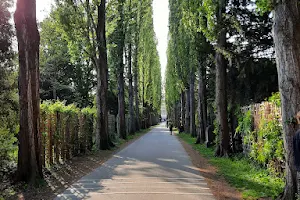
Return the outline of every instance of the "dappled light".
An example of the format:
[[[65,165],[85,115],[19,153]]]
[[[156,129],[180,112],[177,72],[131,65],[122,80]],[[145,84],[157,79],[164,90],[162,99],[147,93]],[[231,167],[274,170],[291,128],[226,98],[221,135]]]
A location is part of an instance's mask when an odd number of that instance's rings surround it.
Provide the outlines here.
[[[276,199],[281,200],[297,200],[300,196],[300,103],[300,11],[299,0],[284,0],[274,2],[270,0],[74,0],[0,0],[0,200],[20,199],[31,200],[70,199],[151,200],[155,199],[172,200]]]
[[[186,155],[177,139],[163,132],[164,128],[159,127],[154,129],[145,136],[119,153],[92,173],[87,175],[70,187],[67,191],[60,195],[58,199],[75,197],[82,198],[90,198],[94,197],[105,198],[112,198],[112,195],[117,195],[117,198],[121,198],[124,195],[141,195],[148,199],[147,195],[165,195],[166,198],[173,197],[171,198],[179,199],[178,195],[189,196],[193,199],[200,195],[204,199],[210,199],[212,195],[204,179],[196,168],[192,166],[187,156],[182,159],[181,154]],[[179,154],[172,154],[173,149],[178,149]],[[160,141],[156,140],[160,137]]]

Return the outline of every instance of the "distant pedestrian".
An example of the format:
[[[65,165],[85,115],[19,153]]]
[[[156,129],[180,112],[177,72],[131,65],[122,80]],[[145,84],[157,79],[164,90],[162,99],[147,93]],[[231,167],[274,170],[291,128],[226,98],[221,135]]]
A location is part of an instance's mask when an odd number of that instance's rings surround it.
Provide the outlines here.
[[[171,122],[169,125],[170,133],[171,131],[170,135],[172,135],[173,128],[173,124]]]

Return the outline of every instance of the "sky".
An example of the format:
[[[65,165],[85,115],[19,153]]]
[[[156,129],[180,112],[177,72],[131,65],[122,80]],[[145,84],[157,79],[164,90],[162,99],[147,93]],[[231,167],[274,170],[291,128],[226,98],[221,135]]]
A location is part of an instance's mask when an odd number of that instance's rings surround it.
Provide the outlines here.
[[[168,23],[169,15],[168,0],[153,0],[153,11],[154,27],[158,43],[157,49],[158,49],[160,60],[162,72],[162,77],[164,80],[164,76],[167,63],[167,58],[166,51],[167,53],[168,35]],[[37,20],[40,22],[50,13],[51,9],[51,5],[54,0],[37,0]]]
[[[51,10],[51,5],[53,1],[54,0],[36,0],[37,6],[37,19],[39,22],[43,21],[44,18],[48,16]]]
[[[159,54],[162,71],[162,78],[166,77],[164,76],[167,63],[167,55],[168,35],[168,27],[169,13],[168,0],[153,0],[153,11],[154,27],[156,35],[158,42],[158,47],[157,47]]]

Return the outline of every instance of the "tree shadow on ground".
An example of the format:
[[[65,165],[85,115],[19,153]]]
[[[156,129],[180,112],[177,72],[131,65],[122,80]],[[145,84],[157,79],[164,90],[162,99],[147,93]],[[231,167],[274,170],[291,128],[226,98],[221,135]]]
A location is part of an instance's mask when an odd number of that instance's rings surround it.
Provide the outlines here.
[[[162,183],[170,183],[176,186],[176,191],[183,194],[186,194],[186,189],[185,185],[194,186],[202,189],[203,195],[202,199],[212,199],[207,184],[197,169],[193,166],[184,150],[177,139],[171,138],[168,133],[161,133],[159,142],[153,135],[159,134],[159,128],[157,128],[155,133],[151,136],[147,135],[140,139],[134,146],[130,146],[117,154],[111,159],[103,164],[102,166],[91,173],[85,176],[79,181],[73,185],[56,199],[87,199],[91,197],[90,195],[95,193],[102,194],[113,188],[108,187],[106,182],[115,181],[125,181],[123,180],[136,181],[140,176],[147,180],[152,178],[157,179]],[[161,141],[168,141],[165,143]]]

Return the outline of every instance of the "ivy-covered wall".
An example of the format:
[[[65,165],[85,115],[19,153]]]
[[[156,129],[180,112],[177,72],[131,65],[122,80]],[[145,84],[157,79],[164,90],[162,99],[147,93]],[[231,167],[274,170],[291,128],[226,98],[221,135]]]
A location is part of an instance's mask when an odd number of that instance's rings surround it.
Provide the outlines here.
[[[248,156],[256,163],[260,165],[268,168],[270,172],[278,176],[283,176],[283,169],[285,160],[284,157],[284,149],[283,142],[281,114],[280,105],[280,100],[279,93],[276,93],[266,101],[261,103],[242,108],[242,113],[239,118],[238,126],[235,133],[242,135],[243,145],[243,149],[244,153]]]

